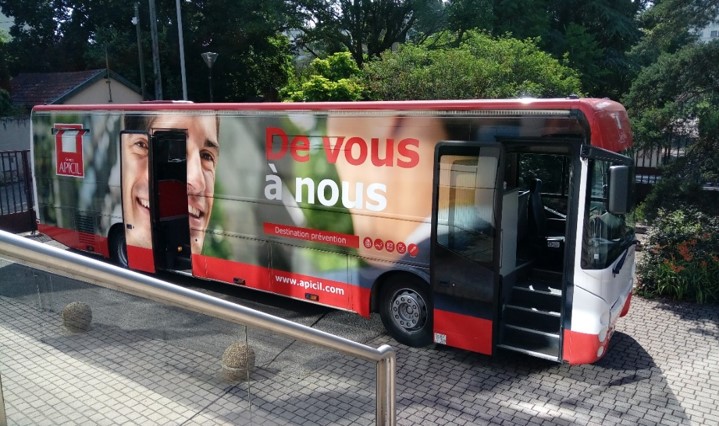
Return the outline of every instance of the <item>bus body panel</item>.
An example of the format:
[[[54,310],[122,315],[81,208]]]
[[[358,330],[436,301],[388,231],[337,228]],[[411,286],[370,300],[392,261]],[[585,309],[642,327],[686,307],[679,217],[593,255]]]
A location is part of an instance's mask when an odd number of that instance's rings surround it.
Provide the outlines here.
[[[37,106],[33,112],[33,146],[40,230],[69,247],[110,257],[113,250],[109,235],[113,225],[126,227],[122,201],[135,196],[122,189],[123,164],[133,155],[124,142],[122,132],[154,132],[154,128],[128,128],[131,119],[158,120],[163,117],[214,117],[218,136],[215,158],[206,160],[207,142],[199,150],[204,174],[211,173],[212,192],[197,193],[210,208],[201,212],[188,201],[191,229],[204,217],[200,249],[192,248],[190,273],[199,278],[221,281],[367,315],[376,310],[380,284],[404,273],[429,283],[434,147],[441,140],[492,142],[502,139],[532,140],[538,146],[556,136],[569,134],[615,153],[631,146],[631,133],[623,106],[606,100],[553,99],[545,100],[461,101],[273,104],[156,104],[84,106]],[[607,342],[614,322],[628,302],[627,271],[633,262],[633,249],[618,279],[605,271],[585,271],[577,266],[565,285],[574,286],[570,327],[563,331],[564,348],[557,359],[573,363],[594,362],[599,348]],[[479,304],[450,293],[433,295],[433,342],[491,355],[498,340],[499,300],[489,300]],[[152,246],[127,245],[133,268],[154,273],[158,254]],[[78,161],[83,165],[82,176],[57,175],[61,163],[71,172]],[[58,137],[58,130],[69,124],[87,131]],[[64,151],[74,149],[62,137],[77,139],[80,152],[63,158]],[[513,256],[521,247],[516,241],[506,245]],[[496,233],[518,239],[516,228]],[[577,257],[582,243],[577,231],[576,251],[566,256]],[[504,199],[517,210],[518,194]],[[516,223],[518,214],[502,214]],[[594,342],[607,329],[605,342]],[[188,174],[193,156],[187,150]],[[187,127],[188,148],[194,137]],[[502,265],[502,275],[513,269]]]

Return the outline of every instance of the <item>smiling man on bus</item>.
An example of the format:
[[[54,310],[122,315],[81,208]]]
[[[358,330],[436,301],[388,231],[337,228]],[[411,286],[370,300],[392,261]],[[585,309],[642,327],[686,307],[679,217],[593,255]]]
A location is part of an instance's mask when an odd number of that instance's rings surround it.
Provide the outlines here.
[[[126,230],[126,242],[129,247],[152,248],[152,240],[150,218],[150,203],[148,174],[150,143],[147,132],[157,129],[174,129],[185,130],[187,134],[186,146],[187,182],[187,210],[189,215],[191,250],[195,255],[201,253],[206,229],[209,222],[213,203],[216,164],[219,156],[218,123],[216,116],[168,115],[140,118],[126,117],[126,131],[140,131],[136,133],[124,133],[122,139],[122,191],[124,222],[130,225]]]

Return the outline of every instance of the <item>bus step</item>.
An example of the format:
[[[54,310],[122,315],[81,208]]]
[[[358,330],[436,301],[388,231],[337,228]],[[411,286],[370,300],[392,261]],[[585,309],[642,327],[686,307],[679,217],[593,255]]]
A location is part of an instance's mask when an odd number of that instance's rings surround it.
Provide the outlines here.
[[[559,345],[560,341],[559,334],[543,332],[532,329],[528,329],[521,327],[505,326],[502,332],[501,341],[498,347],[524,353],[527,353],[547,359],[554,360],[559,360]]]
[[[503,325],[508,326],[513,326],[545,332],[558,334],[560,330],[560,314],[557,312],[549,312],[541,311],[514,305],[505,305],[503,316]]]
[[[552,354],[548,354],[540,352],[537,352],[507,345],[501,344],[496,347],[507,350],[521,353],[535,357],[545,359],[551,361],[559,361],[558,356]]]
[[[532,281],[532,282],[517,283],[514,287],[511,295],[510,304],[544,311],[557,312],[561,312],[561,307],[562,295],[560,290],[549,286],[545,284]]]
[[[546,283],[555,283],[558,285],[561,283],[563,275],[561,271],[557,271],[546,269],[534,268],[531,273],[531,279],[536,281],[540,281]]]

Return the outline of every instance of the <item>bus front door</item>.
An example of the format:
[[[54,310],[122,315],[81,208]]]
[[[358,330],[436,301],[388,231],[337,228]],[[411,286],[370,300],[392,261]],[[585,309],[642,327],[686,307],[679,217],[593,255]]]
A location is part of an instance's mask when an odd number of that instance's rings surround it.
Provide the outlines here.
[[[434,338],[435,342],[491,355],[493,346],[493,324],[496,317],[496,302],[500,280],[499,267],[501,227],[499,209],[501,202],[501,184],[503,180],[502,147],[498,144],[456,143],[447,142],[438,144],[435,153],[433,210],[432,221],[431,280],[434,299]]]
[[[151,139],[151,157],[149,175],[150,205],[155,269],[162,270],[185,271],[191,270],[191,257],[187,186],[187,163],[186,159],[187,141],[186,130],[154,130]]]

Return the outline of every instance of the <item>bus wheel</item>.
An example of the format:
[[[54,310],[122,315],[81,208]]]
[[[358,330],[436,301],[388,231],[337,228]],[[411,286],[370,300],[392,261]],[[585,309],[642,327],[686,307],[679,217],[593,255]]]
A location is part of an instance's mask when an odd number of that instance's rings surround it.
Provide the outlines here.
[[[432,343],[432,307],[428,291],[417,278],[407,280],[393,281],[387,284],[382,288],[380,305],[380,313],[383,324],[393,338],[402,343],[414,347],[421,347]]]
[[[126,245],[124,230],[122,226],[116,226],[111,232],[109,238],[109,249],[111,261],[117,265],[124,268],[128,268],[128,263]]]

